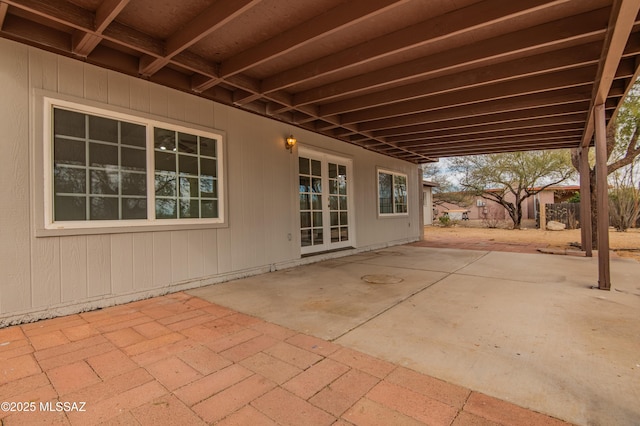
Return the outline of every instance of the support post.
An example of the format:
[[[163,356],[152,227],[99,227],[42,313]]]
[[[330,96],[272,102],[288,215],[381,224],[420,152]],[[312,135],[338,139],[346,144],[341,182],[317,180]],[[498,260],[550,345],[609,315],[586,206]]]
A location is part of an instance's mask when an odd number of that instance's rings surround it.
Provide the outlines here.
[[[420,241],[424,241],[424,228],[425,224],[424,211],[424,196],[423,173],[423,169],[419,166],[417,171],[418,175],[418,186],[419,190],[418,191],[419,199],[418,203],[419,207],[419,223]]]
[[[605,110],[603,103],[595,106],[594,116],[595,122],[596,171],[597,216],[598,254],[599,275],[598,288],[602,290],[610,290],[611,285],[610,274],[609,241],[609,213],[608,196],[607,173],[606,125]]]
[[[590,169],[588,158],[589,147],[582,147],[579,152],[580,182],[580,224],[582,241],[581,242],[581,247],[587,257],[592,257],[592,231],[591,224],[592,220],[591,213]]]
[[[546,215],[546,206],[543,202],[539,202],[539,210],[540,226],[540,230],[546,230],[546,222],[547,224]]]

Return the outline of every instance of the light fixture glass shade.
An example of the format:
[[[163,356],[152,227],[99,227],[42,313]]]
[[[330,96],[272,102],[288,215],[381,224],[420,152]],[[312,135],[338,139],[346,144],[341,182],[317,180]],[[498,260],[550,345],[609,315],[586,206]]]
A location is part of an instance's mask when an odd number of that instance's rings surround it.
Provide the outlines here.
[[[298,141],[291,135],[287,138],[286,139],[286,148],[290,150],[291,150],[296,143]]]

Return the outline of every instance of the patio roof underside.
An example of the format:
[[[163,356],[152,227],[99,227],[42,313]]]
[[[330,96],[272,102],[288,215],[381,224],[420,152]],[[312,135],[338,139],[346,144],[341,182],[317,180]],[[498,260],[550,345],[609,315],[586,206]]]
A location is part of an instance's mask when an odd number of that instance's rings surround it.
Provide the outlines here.
[[[640,29],[637,0],[485,0],[402,0],[179,0],[0,0],[0,36],[9,38],[273,118],[397,158],[421,164],[438,157],[535,149],[576,148],[593,142],[593,105],[604,104],[609,121],[638,73],[640,50]]]

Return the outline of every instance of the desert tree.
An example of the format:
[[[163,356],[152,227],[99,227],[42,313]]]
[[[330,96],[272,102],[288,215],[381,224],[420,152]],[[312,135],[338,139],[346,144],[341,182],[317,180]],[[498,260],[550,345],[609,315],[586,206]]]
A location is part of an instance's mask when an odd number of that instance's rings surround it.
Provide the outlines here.
[[[452,169],[461,175],[460,185],[466,191],[482,198],[493,201],[504,207],[512,220],[514,229],[520,229],[522,218],[522,204],[528,198],[551,186],[557,185],[572,177],[576,173],[571,164],[569,151],[564,150],[548,150],[504,153],[459,157],[450,159]]]
[[[631,169],[640,155],[640,80],[637,80],[629,91],[617,113],[607,127],[606,138],[607,166],[607,177],[621,173],[626,174],[625,169]],[[591,213],[592,247],[597,248],[597,211],[596,188],[596,174],[594,156],[591,151],[588,160],[590,164],[589,171],[589,182],[591,197]],[[572,161],[575,168],[579,171],[579,159],[578,150],[572,150]],[[614,185],[621,180],[613,179]]]

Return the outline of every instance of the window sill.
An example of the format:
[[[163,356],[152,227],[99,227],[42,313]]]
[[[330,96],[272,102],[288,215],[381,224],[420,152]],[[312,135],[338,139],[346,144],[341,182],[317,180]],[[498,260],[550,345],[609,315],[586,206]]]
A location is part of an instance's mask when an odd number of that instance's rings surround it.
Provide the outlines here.
[[[193,222],[187,223],[179,223],[173,222],[166,224],[151,223],[142,225],[110,226],[103,226],[73,227],[65,228],[64,226],[47,228],[37,228],[35,232],[35,237],[52,237],[67,236],[90,235],[118,234],[129,233],[154,232],[211,229],[228,228],[228,223],[211,222],[205,223],[197,223]]]

